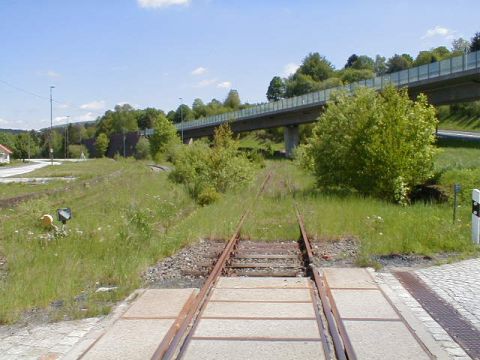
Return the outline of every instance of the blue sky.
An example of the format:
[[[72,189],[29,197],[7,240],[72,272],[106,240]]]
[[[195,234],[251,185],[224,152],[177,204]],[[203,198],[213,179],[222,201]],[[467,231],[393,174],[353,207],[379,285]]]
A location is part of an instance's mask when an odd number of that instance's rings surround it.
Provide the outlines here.
[[[396,53],[409,53],[415,55],[418,51],[441,45],[450,46],[452,39],[462,36],[469,39],[480,27],[478,20],[480,5],[479,0],[423,1],[404,0],[342,0],[333,1],[325,0],[99,0],[0,0],[0,128],[38,129],[50,125],[49,86],[54,84],[54,122],[60,124],[70,115],[70,121],[92,120],[118,103],[129,103],[139,108],[154,107],[168,111],[177,107],[181,96],[189,106],[197,96],[207,102],[213,97],[223,100],[230,88],[237,89],[243,101],[254,102],[265,101],[265,93],[272,76],[286,74],[294,69],[309,52],[318,52],[325,56],[339,69],[352,53],[374,56],[378,53],[388,57]],[[17,87],[42,97],[22,92],[12,86]]]

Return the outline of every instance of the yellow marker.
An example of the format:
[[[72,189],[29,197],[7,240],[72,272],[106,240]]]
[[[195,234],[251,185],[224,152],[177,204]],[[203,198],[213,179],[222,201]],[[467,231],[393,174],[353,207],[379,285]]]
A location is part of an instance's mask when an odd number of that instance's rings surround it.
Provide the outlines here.
[[[47,214],[46,214],[42,216],[40,220],[41,220],[43,226],[47,228],[48,228],[52,227],[53,223],[53,217],[51,215]]]

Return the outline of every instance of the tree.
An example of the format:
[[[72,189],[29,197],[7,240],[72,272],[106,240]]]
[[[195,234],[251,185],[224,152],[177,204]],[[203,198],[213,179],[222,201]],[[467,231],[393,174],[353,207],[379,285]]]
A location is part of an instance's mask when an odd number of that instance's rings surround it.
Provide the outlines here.
[[[470,50],[471,52],[478,51],[480,50],[480,32],[477,32],[472,38],[470,44]]]
[[[203,101],[199,98],[196,98],[193,103],[192,105],[192,109],[194,113],[195,118],[206,117],[207,115],[207,108]]]
[[[302,65],[298,69],[295,75],[300,74],[310,76],[312,80],[317,81],[323,81],[334,75],[334,68],[332,64],[324,57],[317,53],[310,53],[303,61]]]
[[[359,57],[355,54],[352,54],[347,60],[347,61],[344,67],[346,69],[352,67],[354,63],[355,63],[358,58]]]
[[[110,142],[108,136],[104,133],[102,133],[97,136],[95,143],[95,146],[98,158],[99,157],[104,157],[108,148]]]
[[[439,46],[439,47],[433,49],[432,52],[438,60],[436,61],[439,61],[447,58],[451,55],[450,51],[447,47],[443,46]]]
[[[87,135],[87,131],[84,125],[82,124],[70,124],[68,131],[69,139],[70,144],[81,144],[82,140],[86,139],[88,137]]]
[[[420,51],[416,58],[415,57],[414,66],[419,66],[431,63],[438,61],[438,58],[436,54],[431,51]]]
[[[359,70],[354,68],[348,68],[339,72],[340,79],[345,83],[351,83],[362,80],[369,79],[375,76],[372,70],[366,69]]]
[[[375,66],[374,60],[366,55],[362,55],[357,58],[357,60],[350,66],[354,69],[361,70],[368,70],[373,71]]]
[[[184,104],[181,104],[177,109],[175,112],[174,121],[172,122],[177,123],[185,122],[190,121],[195,119],[194,114],[188,105]]]
[[[142,130],[147,129],[149,129],[153,128],[155,118],[160,114],[164,112],[163,111],[155,109],[156,108],[147,108],[145,109],[140,111],[138,117],[138,128]]]
[[[6,132],[0,132],[0,144],[7,146],[7,147],[13,151],[15,150],[15,137],[13,134]]]
[[[273,77],[269,85],[266,95],[268,100],[271,101],[277,101],[285,97],[286,93],[286,86],[285,82],[281,77],[277,76],[276,76],[274,77]]]
[[[396,54],[390,58],[387,63],[387,73],[390,73],[399,71],[407,69],[411,67],[412,67],[413,61],[412,57],[408,54],[404,54],[400,55]]]
[[[150,151],[153,158],[155,158],[157,154],[165,152],[170,144],[174,143],[179,141],[177,130],[170,120],[167,119],[164,114],[159,114],[154,121],[154,134],[149,138],[150,144]]]
[[[383,75],[387,72],[386,58],[379,55],[376,55],[374,63],[374,72],[378,75]]]
[[[226,107],[234,110],[239,109],[241,105],[241,101],[237,90],[231,89],[233,90],[230,90],[223,104]]]
[[[16,136],[15,141],[14,152],[14,156],[23,160],[30,158],[34,156],[38,153],[39,149],[38,145],[29,132],[22,132]]]
[[[461,37],[457,39],[454,39],[452,42],[452,52],[460,53],[464,53],[469,50],[470,46],[470,42]]]
[[[319,90],[319,86],[320,82],[313,80],[311,76],[301,73],[297,73],[288,80],[286,84],[286,97],[291,97],[301,95]]]
[[[368,88],[359,88],[352,97],[343,92],[336,93],[315,125],[312,137],[299,149],[301,161],[305,167],[312,171],[316,178],[318,186],[352,188],[365,195],[370,195],[405,204],[410,190],[416,185],[424,183],[433,173],[433,157],[435,153],[435,129],[437,122],[434,108],[427,103],[427,98],[422,94],[414,101],[409,98],[407,90],[390,86],[380,93]]]

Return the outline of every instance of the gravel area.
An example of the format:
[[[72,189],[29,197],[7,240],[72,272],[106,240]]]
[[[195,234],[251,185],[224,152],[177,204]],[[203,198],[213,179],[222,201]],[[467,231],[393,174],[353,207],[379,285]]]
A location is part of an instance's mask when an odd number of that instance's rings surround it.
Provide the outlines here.
[[[319,267],[351,267],[356,266],[355,264],[358,253],[359,241],[353,237],[342,237],[337,239],[328,239],[322,240],[314,239],[313,245],[314,255],[314,264]]]
[[[147,287],[154,288],[186,288],[193,287],[200,288],[208,275],[208,265],[213,265],[213,263],[225,246],[225,242],[221,240],[208,240],[202,239],[197,243],[184,248],[170,257],[167,257],[153,266],[149,267],[143,276]]]

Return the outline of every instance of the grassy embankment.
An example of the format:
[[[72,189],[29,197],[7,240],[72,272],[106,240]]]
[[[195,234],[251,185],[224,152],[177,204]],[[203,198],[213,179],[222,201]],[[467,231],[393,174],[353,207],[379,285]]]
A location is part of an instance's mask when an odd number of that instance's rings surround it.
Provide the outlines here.
[[[439,129],[449,130],[468,131],[480,131],[480,118],[474,116],[470,116],[459,114],[454,113],[444,117],[440,119]]]
[[[242,232],[245,237],[262,240],[297,239],[298,231],[293,209],[294,198],[303,212],[309,233],[315,237],[327,240],[344,235],[354,235],[361,240],[361,263],[367,263],[371,254],[410,253],[433,254],[439,252],[455,252],[465,256],[476,251],[470,242],[470,210],[467,196],[462,200],[457,223],[451,224],[452,204],[419,204],[403,207],[349,193],[337,194],[323,193],[315,189],[313,178],[286,160],[268,161],[266,168],[258,171],[255,184],[246,189],[223,196],[221,200],[207,207],[200,207],[194,204],[182,187],[169,182],[166,173],[153,173],[143,163],[129,160],[115,163],[123,169],[122,176],[88,187],[78,187],[70,192],[27,202],[14,209],[0,211],[0,256],[6,256],[9,274],[0,282],[0,322],[14,322],[22,311],[34,308],[47,308],[52,301],[63,300],[65,305],[57,310],[59,318],[66,313],[73,318],[106,313],[110,305],[141,285],[141,274],[149,264],[171,254],[184,245],[202,237],[227,238],[232,233],[243,210],[253,199],[260,183],[267,171],[272,170],[274,174],[270,185],[246,223]],[[450,147],[439,154],[436,161],[438,170],[459,171],[465,166],[476,167],[480,166],[480,150]],[[46,231],[38,225],[38,218],[44,213],[54,213],[57,207],[71,206],[75,216],[68,226],[70,235],[49,240]],[[95,289],[100,286],[119,286],[115,292],[95,294]],[[93,161],[91,166],[103,166],[102,162]],[[463,182],[451,172],[454,182]],[[444,184],[448,185],[449,178],[443,178]]]

